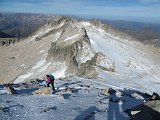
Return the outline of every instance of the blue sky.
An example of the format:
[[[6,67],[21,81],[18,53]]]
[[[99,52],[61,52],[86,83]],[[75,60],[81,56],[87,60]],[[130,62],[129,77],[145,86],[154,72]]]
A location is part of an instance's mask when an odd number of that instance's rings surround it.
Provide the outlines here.
[[[121,20],[139,21],[146,22],[156,22],[160,23],[160,0],[0,0],[0,12],[7,12],[28,13],[51,13],[55,14],[72,15],[94,17],[106,19]]]

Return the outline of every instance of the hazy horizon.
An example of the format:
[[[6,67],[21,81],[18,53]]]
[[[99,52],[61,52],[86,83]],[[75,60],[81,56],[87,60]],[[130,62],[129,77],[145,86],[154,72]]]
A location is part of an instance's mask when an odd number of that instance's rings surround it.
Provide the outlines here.
[[[33,0],[5,0],[1,0],[0,3],[0,12],[4,12],[23,13],[39,13],[48,14],[67,15],[71,15],[79,17],[92,18],[104,19],[111,20],[115,20],[132,21],[150,23],[160,23],[160,14],[156,13],[160,10],[160,0],[113,0],[102,0],[98,1],[94,0]]]

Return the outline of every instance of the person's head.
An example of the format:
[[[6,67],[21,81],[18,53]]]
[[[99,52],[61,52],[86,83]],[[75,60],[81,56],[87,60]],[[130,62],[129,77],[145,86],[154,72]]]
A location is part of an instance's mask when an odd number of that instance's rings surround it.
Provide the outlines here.
[[[47,77],[49,77],[48,73],[46,76]]]

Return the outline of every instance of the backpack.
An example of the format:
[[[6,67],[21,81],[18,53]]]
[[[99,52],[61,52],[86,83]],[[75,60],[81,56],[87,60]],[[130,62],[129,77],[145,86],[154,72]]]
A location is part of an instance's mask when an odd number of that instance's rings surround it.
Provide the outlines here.
[[[54,82],[55,78],[54,76],[50,74],[51,75],[49,75],[52,80],[53,80]]]

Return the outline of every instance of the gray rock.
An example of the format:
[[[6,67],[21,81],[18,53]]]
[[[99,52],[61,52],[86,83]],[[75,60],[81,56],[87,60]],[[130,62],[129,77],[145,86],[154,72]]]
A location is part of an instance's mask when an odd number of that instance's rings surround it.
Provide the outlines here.
[[[160,100],[156,100],[152,101],[149,101],[145,103],[134,108],[131,112],[132,113],[135,111],[139,110],[141,111],[137,113],[132,115],[133,120],[160,120]]]
[[[78,76],[80,76],[88,78],[96,78],[98,75],[97,67],[98,68],[104,71],[114,72],[115,70],[114,62],[105,56],[103,53],[99,52],[97,53],[96,53],[94,57],[90,60],[89,60],[85,63],[81,64],[81,65],[78,72]]]
[[[6,89],[10,92],[9,93],[13,94],[17,94],[16,90],[14,89],[12,85],[8,85]]]
[[[160,96],[156,93],[153,93],[151,100],[160,100]]]
[[[69,24],[66,24],[64,28],[63,27],[63,32],[62,32],[60,37],[54,42],[52,42],[51,47],[48,52],[48,55],[47,60],[53,59],[52,60],[52,61],[60,63],[64,66],[64,62],[66,67],[67,65],[67,68],[65,72],[65,75],[68,76],[75,75],[78,71],[80,65],[85,62],[89,59],[91,59],[94,55],[94,51],[93,51],[87,34],[85,29],[83,28],[81,29],[74,26],[74,27]],[[59,69],[60,68],[60,64],[57,68],[55,64],[54,68],[57,69],[55,68]]]

